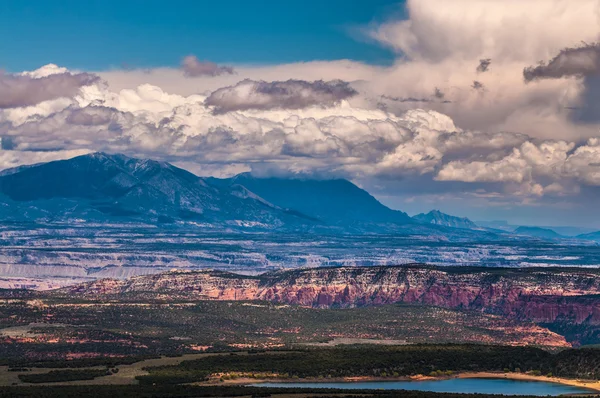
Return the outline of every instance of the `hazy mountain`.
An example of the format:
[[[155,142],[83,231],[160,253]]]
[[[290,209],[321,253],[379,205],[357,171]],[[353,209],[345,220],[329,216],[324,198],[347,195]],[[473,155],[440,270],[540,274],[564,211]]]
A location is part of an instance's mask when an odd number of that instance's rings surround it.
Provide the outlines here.
[[[541,227],[553,231],[561,235],[567,237],[577,237],[580,235],[589,234],[597,231],[595,229],[586,227],[564,226],[553,226],[549,227]],[[516,230],[519,226],[510,224],[506,221],[475,221],[476,225],[486,228],[500,230],[508,232],[512,232]]]
[[[584,227],[560,226],[553,226],[549,228],[561,235],[571,237],[575,237],[579,235],[588,234],[596,232],[596,229],[592,228]]]
[[[449,228],[458,226],[468,228],[475,225],[468,221],[438,213],[439,222],[419,223],[403,212],[386,207],[364,190],[344,179],[326,180],[283,178],[256,178],[246,173],[229,179],[203,178],[164,162],[102,153],[94,153],[69,159],[7,170],[0,174],[0,219],[8,221],[53,221],[70,222],[80,220],[99,222],[188,223],[195,223],[207,228],[257,228],[272,231],[292,231],[334,233],[394,233],[413,235],[424,235],[434,238],[478,238],[483,232]]]
[[[97,219],[101,220],[110,217],[123,217],[145,221],[169,222],[175,220],[191,220],[203,223],[240,225],[257,223],[277,227],[287,224],[315,222],[299,214],[293,214],[270,204],[239,185],[221,186],[210,185],[203,179],[167,163],[144,159],[135,159],[120,155],[110,155],[102,153],[94,153],[62,161],[57,161],[9,171],[0,176],[0,192],[4,197],[2,209],[5,217],[18,216],[25,218],[67,219],[72,218]],[[14,208],[22,209],[19,215],[14,213]]]
[[[477,225],[467,218],[463,218],[449,215],[442,212],[438,210],[433,210],[426,214],[422,213],[417,215],[412,218],[417,221],[417,222],[444,226],[456,228],[460,228],[473,229],[477,228]]]
[[[600,242],[600,231],[596,231],[598,232],[587,233],[578,235],[576,238],[580,239],[597,241]]]
[[[309,180],[272,178],[262,179],[243,174],[230,179],[202,178],[170,164],[147,159],[136,159],[116,154],[94,153],[69,159],[7,170],[0,174],[0,216],[4,219],[62,221],[78,219],[102,222],[116,219],[168,224],[175,221],[191,221],[207,226],[216,225],[311,231],[318,227],[339,231],[370,232],[394,231],[406,225],[413,225],[419,229],[405,213],[387,208],[365,191],[346,180]]]
[[[513,233],[520,235],[524,235],[534,237],[545,239],[558,239],[564,237],[551,229],[538,227],[520,226]]]
[[[321,180],[293,178],[260,178],[254,177],[248,173],[244,173],[229,179],[211,179],[216,184],[227,186],[238,184],[243,186],[278,207],[297,211],[315,218],[325,223],[333,225],[348,225],[369,223],[378,224],[413,224],[414,222],[406,213],[391,209],[382,204],[366,191],[358,187],[349,181],[343,179],[327,180]]]

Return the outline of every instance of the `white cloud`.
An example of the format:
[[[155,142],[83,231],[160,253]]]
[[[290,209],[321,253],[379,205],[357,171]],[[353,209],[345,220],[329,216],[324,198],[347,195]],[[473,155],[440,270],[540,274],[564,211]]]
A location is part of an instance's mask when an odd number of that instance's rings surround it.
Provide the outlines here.
[[[402,21],[391,21],[376,27],[369,32],[371,37],[387,45],[412,60],[424,60],[430,62],[440,62],[447,59],[479,60],[483,58],[489,58],[496,64],[497,60],[504,62],[520,61],[535,62],[552,57],[562,49],[582,41],[593,42],[598,39],[598,1],[593,0],[408,0],[406,6],[410,19]]]
[[[63,150],[48,152],[32,152],[22,151],[0,150],[0,169],[2,170],[20,166],[65,159],[87,154],[91,152],[90,150],[81,149],[81,150]]]
[[[514,148],[511,154],[499,160],[493,161],[474,161],[470,162],[460,161],[454,161],[447,164],[441,169],[436,178],[441,181],[485,182],[509,182],[522,183],[525,179],[528,172],[527,167],[527,162],[523,159],[519,150]]]
[[[5,112],[4,119],[10,123],[0,129],[6,143],[5,167],[16,165],[15,154],[26,151],[21,163],[34,162],[63,157],[82,151],[100,150],[160,158],[178,163],[198,172],[221,176],[249,170],[266,173],[312,173],[343,176],[356,179],[380,176],[423,176],[431,180],[475,183],[505,183],[510,195],[533,196],[564,194],[575,184],[600,185],[600,153],[593,139],[583,146],[567,141],[536,141],[525,135],[505,132],[489,133],[458,128],[450,117],[433,111],[415,109],[396,115],[377,109],[358,108],[345,101],[326,107],[312,105],[297,109],[250,109],[215,114],[205,104],[206,96],[168,94],[158,87],[145,84],[135,88],[114,92],[104,85],[89,87],[68,101],[51,101],[27,108],[20,108]]]

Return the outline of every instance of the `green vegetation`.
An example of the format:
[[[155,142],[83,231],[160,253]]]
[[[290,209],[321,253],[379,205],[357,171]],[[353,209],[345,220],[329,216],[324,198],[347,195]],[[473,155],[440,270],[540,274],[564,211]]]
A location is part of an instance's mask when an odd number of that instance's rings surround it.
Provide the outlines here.
[[[83,358],[66,360],[60,359],[56,360],[34,361],[23,359],[19,361],[15,360],[10,360],[9,363],[11,364],[10,371],[19,371],[19,369],[34,368],[85,368],[102,366],[108,368],[113,368],[119,365],[128,365],[148,359],[159,358],[159,356],[153,356],[121,357],[116,358],[112,357]]]
[[[38,366],[29,364],[63,360],[67,353],[84,354],[95,353],[105,357],[139,358],[144,356],[177,355],[196,352],[194,346],[208,347],[211,352],[236,351],[235,344],[272,349],[276,347],[288,348],[299,344],[330,341],[333,336],[342,337],[395,340],[411,343],[435,342],[439,343],[488,342],[501,344],[506,341],[514,341],[527,334],[513,322],[476,312],[469,312],[418,305],[389,305],[377,307],[345,309],[317,309],[260,302],[174,301],[105,302],[100,300],[83,302],[66,298],[39,299],[39,306],[27,304],[28,299],[21,301],[17,299],[0,303],[0,328],[39,324],[21,335],[28,341],[0,337],[0,343],[4,341],[11,344],[0,344],[0,365],[21,366]],[[123,359],[115,358],[113,363],[96,363],[92,360],[78,360],[60,367],[89,367],[99,365],[112,366]],[[47,340],[58,340],[54,344]]]
[[[111,371],[107,369],[78,369],[76,370],[53,370],[47,373],[29,374],[19,375],[20,380],[26,383],[41,383],[66,382],[80,380],[91,380],[101,376],[110,375]]]
[[[178,365],[153,367],[147,368],[149,375],[137,377],[141,384],[175,384],[206,380],[212,374],[220,373],[242,375],[258,378],[274,375],[303,378],[320,378],[358,376],[372,376],[376,377],[403,376],[422,374],[436,376],[450,376],[456,372],[467,371],[522,371],[537,375],[553,373],[555,376],[600,379],[600,350],[568,350],[555,354],[537,348],[521,347],[462,345],[414,345],[412,346],[384,346],[372,347],[358,346],[275,353],[261,353],[253,355],[219,355],[191,361],[184,361]]]

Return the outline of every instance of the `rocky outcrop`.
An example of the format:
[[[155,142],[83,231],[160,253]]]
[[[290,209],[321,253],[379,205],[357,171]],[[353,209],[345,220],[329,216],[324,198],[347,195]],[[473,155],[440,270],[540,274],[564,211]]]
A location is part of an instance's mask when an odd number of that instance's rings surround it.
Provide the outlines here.
[[[246,276],[216,271],[178,272],[136,277],[126,280],[101,280],[60,290],[71,295],[90,296],[106,296],[149,295],[153,297],[222,300],[264,300],[273,302],[315,307],[350,307],[401,303],[419,303],[442,307],[484,311],[517,319],[544,323],[563,321],[600,325],[600,295],[600,273],[595,270],[544,268],[512,269],[457,267],[436,267],[412,265],[389,267],[351,267],[307,269],[269,273],[258,276]]]

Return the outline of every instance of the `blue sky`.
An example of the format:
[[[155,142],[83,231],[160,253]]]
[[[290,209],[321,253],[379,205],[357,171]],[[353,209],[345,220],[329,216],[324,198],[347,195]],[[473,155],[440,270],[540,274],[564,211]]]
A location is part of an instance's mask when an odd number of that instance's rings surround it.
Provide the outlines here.
[[[11,71],[36,68],[50,62],[73,68],[96,70],[113,68],[171,66],[178,64],[183,56],[190,54],[216,62],[240,64],[267,64],[314,60],[352,59],[372,63],[389,63],[393,57],[391,53],[380,46],[360,40],[351,32],[354,28],[403,13],[397,0],[261,0],[257,1],[233,0],[222,1],[160,0],[132,0],[128,1],[104,0],[29,0],[7,0],[0,3],[0,68]]]

